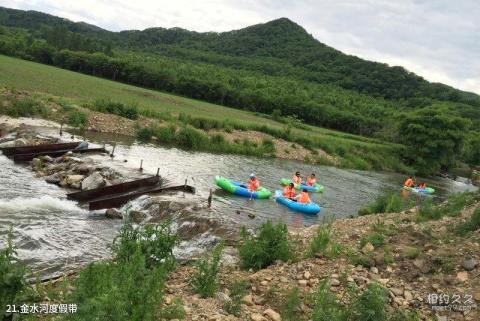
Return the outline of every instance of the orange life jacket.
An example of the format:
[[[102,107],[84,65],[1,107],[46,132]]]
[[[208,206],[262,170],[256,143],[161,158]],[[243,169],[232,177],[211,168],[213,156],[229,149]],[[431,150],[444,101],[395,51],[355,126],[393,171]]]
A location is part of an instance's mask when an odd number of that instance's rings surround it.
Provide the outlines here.
[[[421,184],[420,183],[418,187],[421,189],[425,189],[426,188],[426,184],[424,183]]]
[[[248,189],[251,191],[256,191],[258,188],[260,184],[258,179],[254,178],[254,179],[249,181],[249,184]]]
[[[287,198],[291,198],[295,197],[295,193],[294,188],[290,187],[291,186],[286,186],[283,191],[283,196]]]
[[[294,175],[292,181],[294,184],[299,185],[301,184],[301,177],[297,176]]]
[[[298,203],[302,203],[305,204],[310,202],[310,200],[309,196],[307,192],[301,192],[300,197],[298,200]]]
[[[307,185],[309,186],[313,186],[316,182],[316,178],[309,178],[307,181]]]
[[[408,179],[404,182],[404,186],[408,187],[412,187],[414,184],[413,180],[410,178]]]

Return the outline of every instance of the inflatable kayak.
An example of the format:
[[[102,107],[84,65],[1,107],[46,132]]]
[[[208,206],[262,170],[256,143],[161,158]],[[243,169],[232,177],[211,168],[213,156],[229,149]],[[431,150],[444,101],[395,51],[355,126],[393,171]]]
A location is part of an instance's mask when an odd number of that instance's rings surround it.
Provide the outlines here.
[[[214,180],[217,186],[218,186],[226,191],[236,195],[250,198],[259,199],[267,199],[271,197],[272,193],[267,189],[263,187],[260,187],[254,192],[249,191],[245,184],[240,182],[233,181],[229,179],[219,176],[215,176]]]
[[[417,193],[429,194],[433,194],[435,191],[436,190],[430,187],[427,187],[423,189],[415,187],[408,187],[404,186],[403,189]]]
[[[314,203],[303,204],[291,200],[282,196],[282,192],[278,190],[276,191],[275,192],[275,198],[276,202],[286,206],[292,210],[303,213],[307,214],[311,214],[314,215],[319,213],[321,209],[321,208],[318,204]]]
[[[306,185],[302,183],[301,185],[295,185],[295,189],[298,190],[306,189],[307,191],[312,192],[323,192],[324,190],[324,186],[320,185],[321,184],[316,183],[312,186]],[[281,185],[285,186],[291,183],[291,180],[283,178],[280,181]]]

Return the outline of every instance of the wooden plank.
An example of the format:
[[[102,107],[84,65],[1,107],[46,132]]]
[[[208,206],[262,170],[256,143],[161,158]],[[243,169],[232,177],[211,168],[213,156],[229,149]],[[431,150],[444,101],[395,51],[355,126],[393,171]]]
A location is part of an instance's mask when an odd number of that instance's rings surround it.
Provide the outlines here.
[[[57,151],[62,150],[73,149],[77,147],[80,142],[73,142],[71,143],[45,144],[37,145],[24,146],[12,147],[6,147],[0,148],[0,151],[6,156],[18,154],[29,154],[50,151]]]
[[[130,200],[142,195],[156,193],[160,193],[166,191],[182,191],[191,193],[195,193],[195,188],[191,186],[187,185],[179,185],[181,186],[159,187],[155,187],[149,188],[139,191],[117,196],[95,200],[89,203],[89,210],[95,210],[111,208],[117,208],[125,204]]]
[[[154,176],[146,178],[127,182],[99,188],[67,194],[67,198],[70,199],[80,201],[91,201],[98,198],[110,195],[130,192],[143,187],[156,185],[160,180],[160,176]]]
[[[75,153],[96,153],[94,152],[106,153],[107,151],[103,148],[92,148],[88,149],[81,149],[77,150],[71,149],[56,151],[49,151],[36,153],[24,154],[18,154],[13,156],[14,161],[17,162],[21,162],[30,161],[35,158],[37,158],[43,156],[59,157],[70,151],[74,152]]]

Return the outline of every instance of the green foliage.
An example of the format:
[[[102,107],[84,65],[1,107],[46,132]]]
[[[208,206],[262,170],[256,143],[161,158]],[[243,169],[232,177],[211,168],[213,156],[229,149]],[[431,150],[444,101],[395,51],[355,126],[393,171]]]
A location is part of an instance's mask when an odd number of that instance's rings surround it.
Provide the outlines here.
[[[361,248],[365,246],[366,244],[370,242],[375,248],[381,247],[385,242],[385,236],[382,234],[378,232],[373,232],[363,236],[360,240],[360,246]]]
[[[367,285],[367,289],[356,299],[352,305],[352,319],[357,320],[380,321],[387,320],[388,315],[385,308],[388,301],[387,295],[387,291],[377,283],[373,282]]]
[[[454,164],[461,154],[468,127],[472,123],[467,119],[461,118],[456,114],[441,108],[443,106],[434,106],[436,107],[427,108],[405,115],[399,126],[399,134],[401,139],[408,147],[408,151],[406,155],[421,173],[426,174],[432,174],[441,170],[446,170]]]
[[[69,113],[67,123],[71,126],[77,128],[84,128],[87,124],[87,115],[83,112],[77,110],[73,110]]]
[[[361,216],[364,215],[380,213],[386,213],[399,212],[406,208],[407,203],[403,200],[398,191],[390,190],[386,190],[379,195],[375,200],[359,210],[357,214]]]
[[[436,220],[440,219],[443,215],[442,216],[442,211],[440,211],[438,207],[434,206],[432,199],[428,199],[423,201],[420,205],[416,216],[416,221],[420,222],[428,220]]]
[[[105,113],[109,113],[121,116],[122,117],[134,120],[138,119],[138,114],[139,114],[137,106],[132,104],[128,105],[120,102],[115,102],[108,99],[96,99],[93,103],[93,108],[98,111]]]
[[[343,307],[338,301],[336,297],[332,292],[329,285],[328,280],[323,280],[319,285],[314,295],[314,305],[311,319],[314,321],[344,321],[348,320],[349,311]]]
[[[147,268],[145,258],[139,246],[135,247],[134,252],[130,253],[128,261],[118,262],[106,262],[92,263],[85,268],[74,282],[75,290],[68,298],[69,302],[74,302],[78,304],[77,313],[67,315],[67,320],[97,320],[114,321],[121,320],[154,321],[159,310],[159,304],[161,300],[165,276],[165,270],[163,266],[156,266],[152,268]]]
[[[181,320],[185,319],[186,315],[185,309],[184,308],[183,301],[179,298],[175,298],[170,305],[166,306],[160,311],[159,316],[161,319],[172,320],[176,319]]]
[[[220,261],[224,245],[222,241],[221,243],[217,245],[213,251],[211,259],[209,259],[206,255],[199,259],[196,263],[197,272],[190,280],[191,285],[193,286],[195,292],[199,294],[203,297],[213,297],[219,286],[219,282],[218,275],[220,267]]]
[[[26,268],[18,262],[16,250],[13,244],[13,228],[10,227],[5,248],[0,248],[0,314],[0,318],[3,319],[3,314],[8,304],[9,305],[20,305],[26,302],[22,301],[31,290],[27,284],[26,279]]]
[[[173,255],[173,248],[178,242],[178,236],[171,231],[170,222],[166,221],[158,224],[150,224],[143,227],[134,228],[129,221],[125,221],[118,235],[114,240],[112,246],[112,250],[115,255],[117,262],[122,263],[130,262],[137,248],[144,257],[145,265],[148,269],[160,265],[164,266],[166,270],[171,270],[175,263],[175,259]]]
[[[13,100],[11,101],[11,105],[7,110],[7,115],[14,117],[29,117],[39,115],[48,115],[48,110],[41,103],[34,99],[28,96],[23,97],[13,97]]]
[[[324,256],[328,258],[332,258],[336,257],[340,254],[341,250],[340,244],[333,239],[331,228],[331,221],[318,226],[315,237],[312,240],[306,253],[306,257],[313,257],[318,254],[322,254]]]
[[[301,319],[299,313],[302,301],[301,300],[298,287],[294,287],[286,293],[285,298],[282,304],[281,314],[282,320],[289,321],[300,321]]]
[[[243,303],[243,297],[248,293],[249,285],[248,280],[241,280],[239,281],[235,281],[229,288],[231,301],[225,302],[224,308],[228,313],[239,317],[241,312],[241,307]]]
[[[288,239],[288,230],[286,225],[282,223],[275,225],[269,220],[259,227],[256,235],[251,234],[243,227],[241,233],[242,239],[242,243],[239,249],[239,254],[242,267],[246,268],[261,269],[273,264],[276,260],[287,261],[292,258],[293,254]]]
[[[470,218],[466,221],[460,224],[456,227],[456,233],[460,235],[464,235],[470,232],[473,232],[480,229],[480,208],[477,208],[472,214]]]

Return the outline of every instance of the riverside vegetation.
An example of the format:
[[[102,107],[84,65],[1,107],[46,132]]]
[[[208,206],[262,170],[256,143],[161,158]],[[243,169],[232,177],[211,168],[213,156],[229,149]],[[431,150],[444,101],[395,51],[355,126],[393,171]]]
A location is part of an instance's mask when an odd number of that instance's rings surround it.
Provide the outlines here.
[[[0,8],[0,53],[126,83],[163,91],[251,112],[249,116],[239,111],[227,110],[243,119],[250,118],[252,113],[267,115],[258,123],[276,124],[280,122],[268,122],[265,117],[280,120],[297,119],[309,125],[293,124],[304,129],[291,132],[294,138],[308,136],[312,148],[320,148],[331,154],[340,155],[346,166],[353,167],[393,168],[398,160],[424,174],[446,171],[462,163],[479,166],[480,99],[478,95],[458,90],[442,84],[432,83],[400,67],[392,67],[346,55],[316,40],[297,24],[284,18],[234,31],[221,33],[198,33],[176,28],[169,29],[152,28],[141,31],[112,32],[84,23],[77,23],[42,13]],[[164,105],[173,97],[153,91],[140,91],[132,87],[109,85],[123,90],[118,97],[126,97],[128,101],[119,100],[127,104],[131,102],[132,95],[143,96],[141,105]],[[38,84],[21,74],[3,77],[6,84],[21,89],[41,88],[40,83],[48,83],[47,90],[54,94],[61,94],[49,80],[41,79]],[[363,136],[361,137],[338,133],[333,136],[359,140],[363,144],[356,144],[353,152],[351,146],[315,138],[330,132],[313,126],[320,126]],[[184,104],[165,108],[178,112],[192,111],[191,105],[198,106],[194,113],[207,115],[212,119],[222,115],[212,112],[211,105],[183,99]],[[82,94],[80,82],[65,91],[75,92],[74,96],[99,97],[91,94],[98,89],[87,88]],[[29,65],[33,70],[41,67]]]
[[[473,296],[475,302],[480,302],[479,281],[473,277],[479,262],[480,192],[455,195],[440,205],[425,204],[402,213],[362,216],[358,218],[328,221],[323,224],[289,232],[284,224],[267,221],[261,225],[255,233],[243,231],[238,253],[240,264],[225,264],[222,259],[223,242],[216,246],[211,255],[206,254],[195,263],[176,265],[172,251],[178,239],[168,222],[135,228],[126,220],[112,247],[113,260],[91,263],[75,276],[53,283],[38,283],[31,288],[26,281],[27,270],[17,261],[11,231],[6,247],[0,251],[1,286],[0,303],[5,304],[63,302],[77,302],[78,312],[67,316],[68,320],[174,320],[248,320],[381,321],[393,321],[429,319],[434,316],[426,300],[427,294],[455,291]],[[451,320],[475,320],[478,315],[473,302],[472,311],[449,313]],[[435,248],[435,252],[425,251],[424,247]],[[45,314],[42,319],[56,319]],[[442,214],[430,215],[431,210]]]

